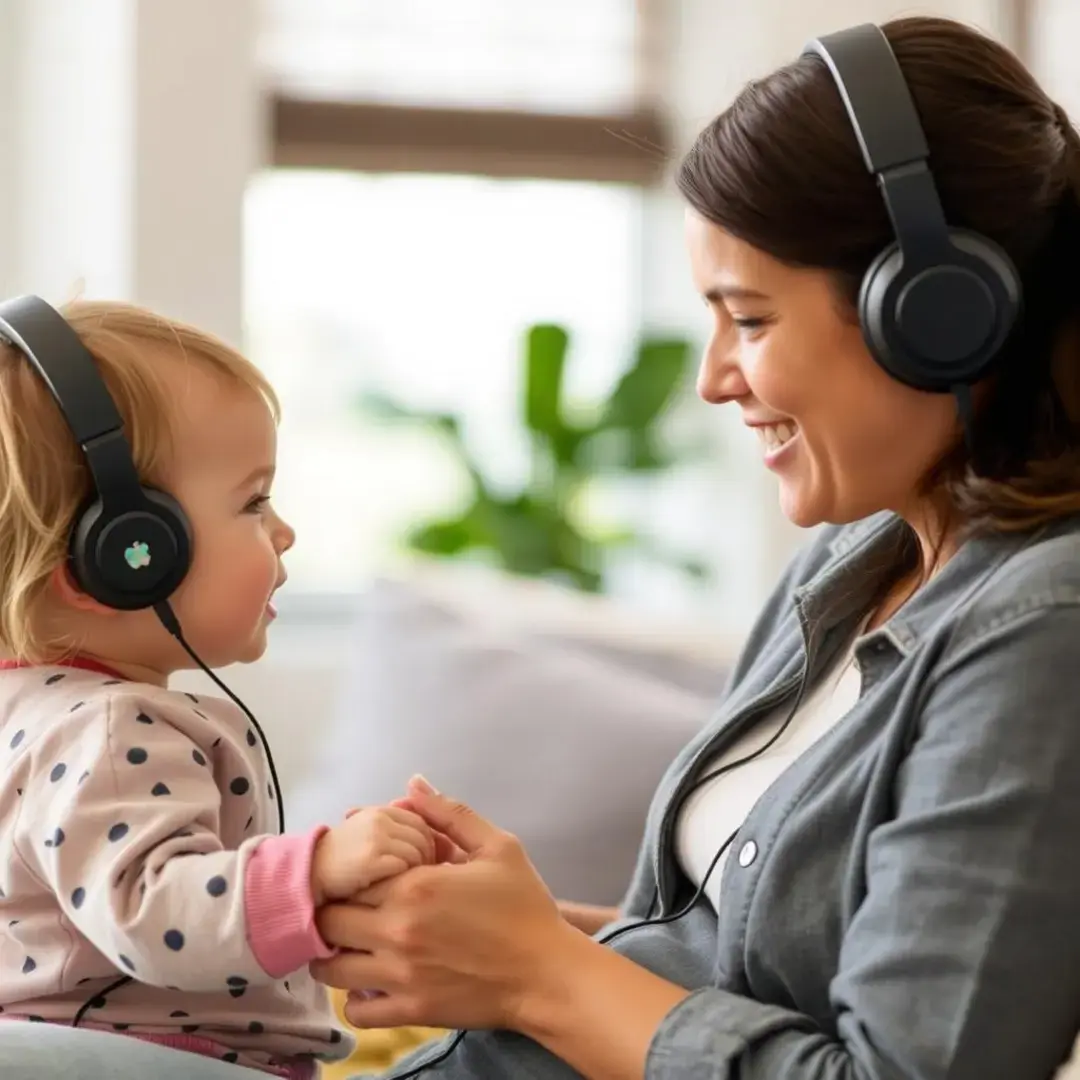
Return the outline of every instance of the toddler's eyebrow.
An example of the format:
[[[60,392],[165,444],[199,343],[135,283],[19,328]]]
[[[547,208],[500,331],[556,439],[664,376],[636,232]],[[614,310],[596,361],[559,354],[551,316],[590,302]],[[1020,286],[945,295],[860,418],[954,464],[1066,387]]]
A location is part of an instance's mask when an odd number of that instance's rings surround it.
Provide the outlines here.
[[[262,465],[251,471],[237,486],[238,489],[247,487],[259,480],[268,480],[273,478],[276,468],[272,465]]]

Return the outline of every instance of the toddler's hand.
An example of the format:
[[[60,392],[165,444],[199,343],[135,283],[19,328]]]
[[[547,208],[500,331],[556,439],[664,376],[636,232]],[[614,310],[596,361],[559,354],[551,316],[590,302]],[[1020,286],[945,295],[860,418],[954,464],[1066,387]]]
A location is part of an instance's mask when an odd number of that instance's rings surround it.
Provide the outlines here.
[[[389,806],[364,808],[350,814],[342,824],[328,830],[317,842],[312,861],[311,881],[313,898],[316,908],[330,901],[345,901],[379,881],[399,874],[413,867],[435,861],[436,845],[431,829],[419,816],[404,808]]]

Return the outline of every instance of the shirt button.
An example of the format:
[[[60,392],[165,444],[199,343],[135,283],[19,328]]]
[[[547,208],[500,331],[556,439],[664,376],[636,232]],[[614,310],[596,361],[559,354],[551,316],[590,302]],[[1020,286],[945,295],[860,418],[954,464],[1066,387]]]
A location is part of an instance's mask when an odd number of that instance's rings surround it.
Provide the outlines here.
[[[756,858],[758,852],[758,848],[755,842],[751,840],[746,842],[742,847],[738,856],[739,865],[745,868],[751,865]]]

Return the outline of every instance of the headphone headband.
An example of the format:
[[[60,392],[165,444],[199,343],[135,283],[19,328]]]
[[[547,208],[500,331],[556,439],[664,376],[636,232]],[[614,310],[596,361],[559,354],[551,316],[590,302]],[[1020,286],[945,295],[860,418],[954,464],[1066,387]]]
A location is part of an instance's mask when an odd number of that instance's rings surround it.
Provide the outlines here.
[[[77,442],[84,448],[96,439],[122,429],[122,420],[89,352],[61,314],[39,297],[26,295],[0,303],[0,335],[16,347],[38,372],[60,409]]]
[[[38,373],[58,406],[65,421],[84,453],[98,491],[103,501],[133,504],[140,485],[124,432],[122,419],[89,351],[59,312],[39,297],[28,295],[0,303],[0,335],[20,351]]]
[[[896,238],[906,261],[929,265],[941,259],[949,247],[947,222],[929,166],[929,149],[912,95],[892,49],[880,26],[864,23],[811,41],[803,51],[821,56],[834,79],[861,150],[867,170],[875,176],[891,220]]]
[[[815,53],[823,58],[831,72],[849,116],[869,173],[880,174],[914,161],[925,160],[929,157],[929,150],[911,93],[891,47],[881,28],[873,24],[861,24],[811,41],[804,47],[804,53]]]

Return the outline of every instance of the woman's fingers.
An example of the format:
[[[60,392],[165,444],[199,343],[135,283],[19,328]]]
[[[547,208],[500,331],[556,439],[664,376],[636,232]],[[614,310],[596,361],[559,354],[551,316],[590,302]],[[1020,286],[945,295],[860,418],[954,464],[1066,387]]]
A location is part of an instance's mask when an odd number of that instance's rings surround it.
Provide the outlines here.
[[[505,838],[505,834],[465,804],[438,794],[427,794],[417,790],[410,790],[409,807],[438,833],[443,834],[467,856],[475,855]]]
[[[325,942],[332,947],[370,952],[382,945],[385,939],[383,933],[384,917],[374,908],[358,903],[324,905],[316,911],[315,918],[318,931]],[[362,895],[366,896],[372,891],[367,889]]]
[[[435,829],[432,829],[435,842],[435,861],[439,863],[447,863],[460,864],[468,862],[468,856],[463,849],[447,836]],[[415,812],[415,808],[411,796],[392,801],[390,805],[397,808]]]
[[[440,794],[436,788],[424,777],[420,774],[415,774],[408,783],[408,791],[412,794],[435,795]]]
[[[422,1021],[421,1012],[414,1001],[403,995],[371,995],[360,992],[349,994],[344,1010],[346,1018],[351,1025],[361,1029],[391,1028],[418,1024]]]
[[[403,992],[406,988],[407,978],[404,974],[405,968],[387,954],[370,954],[358,952],[344,951],[332,957],[313,961],[309,966],[310,973],[316,980],[328,986],[356,993],[371,992],[375,997],[392,992]]]
[[[450,838],[439,832],[433,830],[436,852],[436,862],[443,863],[463,864],[469,861],[468,855],[455,843]]]

